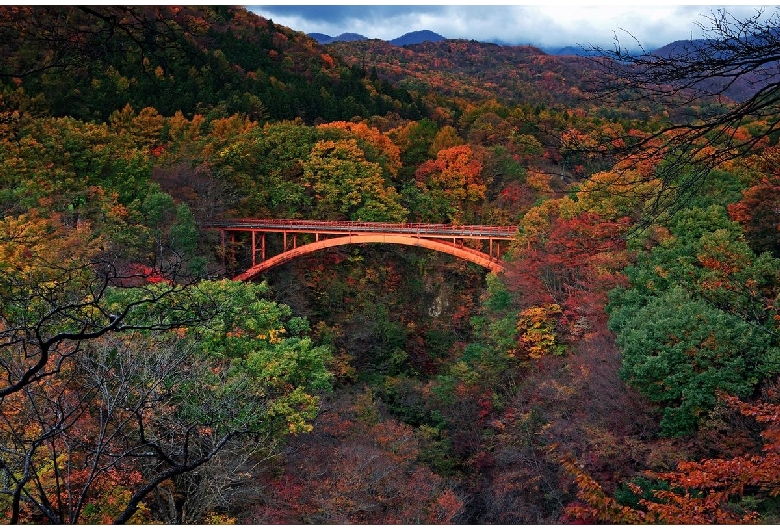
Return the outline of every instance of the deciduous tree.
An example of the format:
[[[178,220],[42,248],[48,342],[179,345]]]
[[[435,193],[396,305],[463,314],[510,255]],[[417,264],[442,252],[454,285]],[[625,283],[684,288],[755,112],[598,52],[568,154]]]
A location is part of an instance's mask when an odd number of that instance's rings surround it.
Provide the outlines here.
[[[346,131],[365,142],[367,149],[376,151],[373,157],[367,154],[372,160],[379,162],[388,175],[392,180],[396,177],[401,166],[400,151],[398,147],[392,142],[390,138],[378,130],[363,123],[345,122],[332,122],[320,125],[319,128],[330,129],[338,129]]]
[[[631,524],[646,523],[675,524],[742,524],[763,522],[755,507],[774,500],[780,492],[780,456],[778,452],[780,431],[777,426],[777,419],[780,409],[776,403],[777,393],[771,389],[767,401],[755,403],[744,402],[734,397],[724,397],[724,402],[765,426],[761,433],[764,443],[762,453],[729,458],[713,458],[695,462],[680,462],[675,471],[663,472],[646,471],[644,475],[662,487],[646,486],[654,482],[637,480],[628,484],[629,488],[639,499],[637,507],[623,505],[605,493],[598,483],[589,476],[571,459],[564,459],[564,466],[577,480],[579,499],[586,504],[571,504],[566,509],[567,518],[592,523]]]
[[[185,494],[201,492],[225,483],[225,476],[200,473],[197,480],[188,475],[225,451],[236,454],[231,463],[239,473],[249,458],[268,456],[285,435],[309,431],[318,404],[313,393],[328,387],[328,375],[324,367],[328,352],[301,336],[308,328],[302,319],[289,318],[289,308],[261,299],[265,286],[226,282],[203,282],[188,289],[172,292],[166,283],[139,289],[110,290],[105,296],[106,307],[111,310],[133,307],[135,311],[118,316],[110,332],[61,339],[80,343],[58,359],[56,371],[38,372],[14,392],[5,392],[2,421],[4,488],[0,494],[7,502],[9,522],[46,521],[53,523],[126,522],[141,510],[147,518],[171,522],[197,521],[216,505],[188,499]],[[13,345],[3,345],[4,359],[14,357]],[[163,501],[152,502],[151,492],[161,492]],[[160,293],[154,306],[147,301],[153,292]],[[115,502],[103,504],[102,498],[113,495]],[[241,484],[239,477],[231,478],[236,486]]]
[[[471,148],[465,144],[439,151],[435,160],[426,162],[419,167],[416,172],[417,185],[425,194],[431,197],[435,210],[426,217],[433,221],[443,221],[456,222],[463,219],[467,204],[473,204],[484,200],[486,192],[486,186],[481,177],[482,164]]]
[[[598,215],[586,212],[567,218],[553,206],[546,208],[533,209],[526,215],[521,224],[523,235],[516,252],[517,256],[507,270],[507,282],[525,307],[537,306],[544,307],[555,304],[562,310],[561,319],[564,329],[577,334],[604,320],[603,307],[609,290],[624,282],[620,269],[626,265],[627,257],[623,236],[628,228],[627,218],[623,218],[613,221],[603,219]]]
[[[777,234],[780,230],[780,205],[777,199],[780,195],[780,186],[770,178],[765,178],[762,182],[743,191],[743,197],[739,202],[729,206],[729,212],[734,220],[740,223],[744,228],[746,236],[756,252],[770,251],[776,257],[780,257],[780,239]]]
[[[305,183],[315,192],[315,215],[322,219],[344,216],[351,220],[376,221],[404,221],[407,212],[400,202],[400,197],[394,188],[386,184],[379,164],[367,161],[364,153],[359,147],[355,139],[334,141],[320,141],[313,147],[310,156],[303,166]]]

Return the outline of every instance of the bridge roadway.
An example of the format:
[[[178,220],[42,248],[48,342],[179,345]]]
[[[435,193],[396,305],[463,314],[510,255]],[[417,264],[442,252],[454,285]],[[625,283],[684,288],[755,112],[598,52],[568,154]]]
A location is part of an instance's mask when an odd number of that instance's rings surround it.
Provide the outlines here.
[[[269,269],[303,255],[335,246],[368,243],[396,244],[421,247],[453,255],[485,267],[494,272],[501,272],[505,270],[501,255],[500,241],[513,239],[517,231],[517,226],[453,225],[438,224],[338,221],[255,219],[221,219],[203,223],[202,228],[221,230],[222,236],[223,257],[227,255],[226,233],[230,233],[233,243],[236,232],[251,232],[251,267],[233,279],[250,280]],[[282,252],[272,257],[267,256],[266,233],[282,233]],[[480,240],[488,242],[487,253],[463,244],[464,240]],[[314,235],[315,241],[298,246],[297,234]],[[288,235],[292,235],[292,249],[288,245]]]
[[[347,221],[285,220],[250,219],[212,220],[204,224],[204,228],[245,231],[308,233],[351,235],[357,235],[371,233],[399,234],[415,236],[450,238],[485,239],[512,240],[517,231],[517,226],[450,225],[442,224],[373,222]]]

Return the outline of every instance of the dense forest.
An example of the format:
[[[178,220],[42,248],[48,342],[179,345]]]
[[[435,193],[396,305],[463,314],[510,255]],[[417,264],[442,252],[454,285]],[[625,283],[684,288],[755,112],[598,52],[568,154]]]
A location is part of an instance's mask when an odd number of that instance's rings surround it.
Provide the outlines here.
[[[778,18],[735,20],[722,10],[712,14],[709,39],[639,56],[607,49],[592,57],[550,56],[537,49],[455,40],[400,46],[374,40],[325,44],[238,7],[0,6],[0,450],[0,522],[7,523],[325,524],[776,523],[780,518],[780,188]],[[225,248],[208,221],[234,217],[518,226],[501,274],[422,248],[377,244],[336,247],[292,260],[250,283],[230,280],[251,264],[248,242],[240,238]]]

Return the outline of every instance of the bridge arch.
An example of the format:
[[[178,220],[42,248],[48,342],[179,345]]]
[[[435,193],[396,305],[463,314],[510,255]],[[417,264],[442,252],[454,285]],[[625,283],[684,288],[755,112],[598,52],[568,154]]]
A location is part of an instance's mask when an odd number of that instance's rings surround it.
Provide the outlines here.
[[[370,234],[352,235],[324,239],[291,249],[258,263],[233,279],[244,281],[251,280],[272,268],[290,261],[298,257],[324,249],[343,245],[371,243],[398,244],[426,248],[455,256],[487,268],[496,273],[505,271],[505,266],[503,262],[481,251],[440,240],[428,239],[406,235]]]

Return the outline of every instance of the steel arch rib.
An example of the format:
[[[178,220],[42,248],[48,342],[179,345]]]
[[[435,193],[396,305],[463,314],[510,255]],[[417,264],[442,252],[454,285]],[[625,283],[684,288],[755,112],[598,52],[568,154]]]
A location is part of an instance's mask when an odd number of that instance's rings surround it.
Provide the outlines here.
[[[489,269],[494,273],[503,272],[505,268],[503,263],[478,250],[459,246],[445,241],[400,235],[376,234],[354,235],[325,239],[289,250],[266,260],[252,267],[233,279],[243,281],[254,279],[258,275],[274,267],[290,261],[298,257],[327,248],[352,244],[373,243],[396,244],[421,247],[449,254],[474,263]]]

